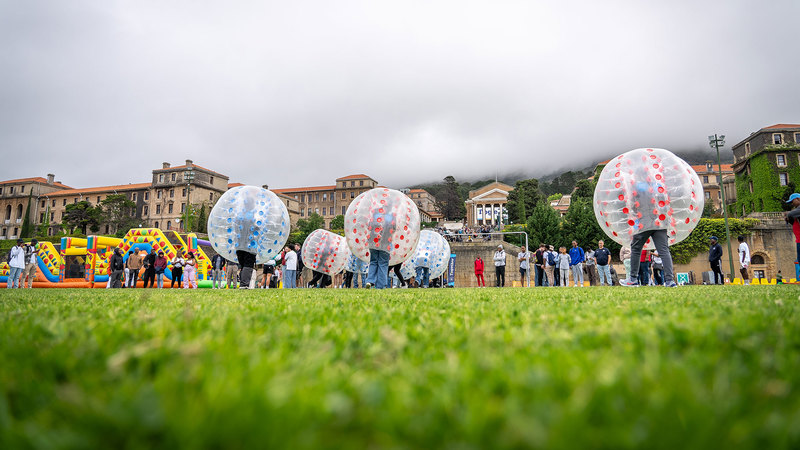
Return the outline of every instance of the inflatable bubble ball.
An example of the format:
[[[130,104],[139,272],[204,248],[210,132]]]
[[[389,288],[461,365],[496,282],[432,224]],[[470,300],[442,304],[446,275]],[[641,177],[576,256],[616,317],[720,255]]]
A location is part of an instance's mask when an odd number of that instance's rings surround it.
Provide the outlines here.
[[[369,261],[370,251],[376,249],[389,252],[390,256],[389,266],[404,262],[415,251],[420,231],[420,215],[417,206],[405,195],[399,191],[386,188],[376,188],[363,193],[351,202],[345,214],[345,233],[348,245],[353,254],[364,261]]]
[[[259,187],[249,186],[240,186],[229,190],[222,195],[209,214],[208,223],[209,240],[215,251],[228,260],[238,262],[236,251],[241,250],[256,254],[256,262],[261,264],[273,258],[282,248],[287,241],[290,229],[290,219],[285,205],[273,192]]]
[[[343,270],[351,254],[344,237],[323,229],[317,229],[307,236],[303,244],[301,251],[304,265],[312,270],[330,275],[333,275]]]
[[[686,162],[667,150],[661,149],[643,148],[630,151],[610,160],[598,178],[594,194],[593,205],[596,218],[602,229],[611,239],[624,246],[630,246],[633,235],[644,231],[660,229],[668,230],[668,244],[672,245],[685,239],[697,225],[704,207],[704,194],[702,184],[697,174]],[[647,248],[652,248],[652,241],[648,240]]]

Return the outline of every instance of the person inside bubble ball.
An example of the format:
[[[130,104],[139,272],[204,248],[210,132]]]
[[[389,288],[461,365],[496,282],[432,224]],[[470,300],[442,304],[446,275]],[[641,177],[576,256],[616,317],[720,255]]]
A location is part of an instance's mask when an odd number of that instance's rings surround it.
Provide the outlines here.
[[[668,243],[668,233],[666,229],[647,229],[655,226],[655,217],[649,214],[640,214],[637,227],[644,230],[632,235],[631,254],[636,256],[630,258],[630,270],[625,280],[620,280],[621,286],[634,287],[639,287],[639,271],[642,251],[648,239],[652,240],[662,260],[665,286],[670,287],[676,287],[673,277],[673,265]],[[658,190],[658,184],[653,182],[640,181],[635,184],[635,195],[639,204],[648,205],[657,201],[656,197]],[[637,180],[649,179],[647,174],[640,168],[637,172]]]
[[[376,208],[370,222],[372,226],[369,237],[371,243],[369,251],[370,262],[365,287],[370,288],[374,286],[377,289],[385,289],[388,285],[388,275],[390,256],[390,252],[383,249],[388,249],[390,245],[389,239],[391,238],[395,222],[395,218],[393,213],[395,206],[387,203],[383,208]],[[383,229],[388,227],[388,231]]]

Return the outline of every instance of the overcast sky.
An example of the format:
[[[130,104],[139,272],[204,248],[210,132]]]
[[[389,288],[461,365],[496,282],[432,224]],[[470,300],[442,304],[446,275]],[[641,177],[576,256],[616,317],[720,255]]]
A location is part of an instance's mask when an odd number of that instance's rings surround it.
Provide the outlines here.
[[[516,171],[535,174],[580,167],[638,147],[653,146],[676,150],[707,149],[707,134],[722,133],[731,145],[762,127],[778,123],[800,123],[800,38],[798,32],[800,1],[465,1],[293,1],[0,0],[0,180],[56,173],[56,178],[75,188],[146,181],[163,160],[180,165],[186,159],[229,176],[233,182],[280,187],[332,184],[337,177],[363,172],[394,188],[453,175],[460,180]]]

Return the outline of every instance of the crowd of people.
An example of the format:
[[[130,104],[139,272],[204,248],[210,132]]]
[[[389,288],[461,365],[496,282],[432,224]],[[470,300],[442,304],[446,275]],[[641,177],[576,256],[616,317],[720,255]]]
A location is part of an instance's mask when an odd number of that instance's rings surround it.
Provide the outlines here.
[[[472,228],[465,225],[460,229],[453,231],[443,227],[436,227],[433,230],[440,234],[449,242],[467,242],[492,241],[492,233],[496,232],[500,230],[500,224],[492,226],[490,225],[483,225],[478,227]]]

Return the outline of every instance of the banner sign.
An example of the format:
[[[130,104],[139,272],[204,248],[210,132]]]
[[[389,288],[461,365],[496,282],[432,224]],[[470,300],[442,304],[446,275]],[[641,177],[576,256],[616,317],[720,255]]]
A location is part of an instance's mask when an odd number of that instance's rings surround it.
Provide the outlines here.
[[[454,287],[455,275],[456,254],[451,252],[447,273],[447,285],[450,287]]]

